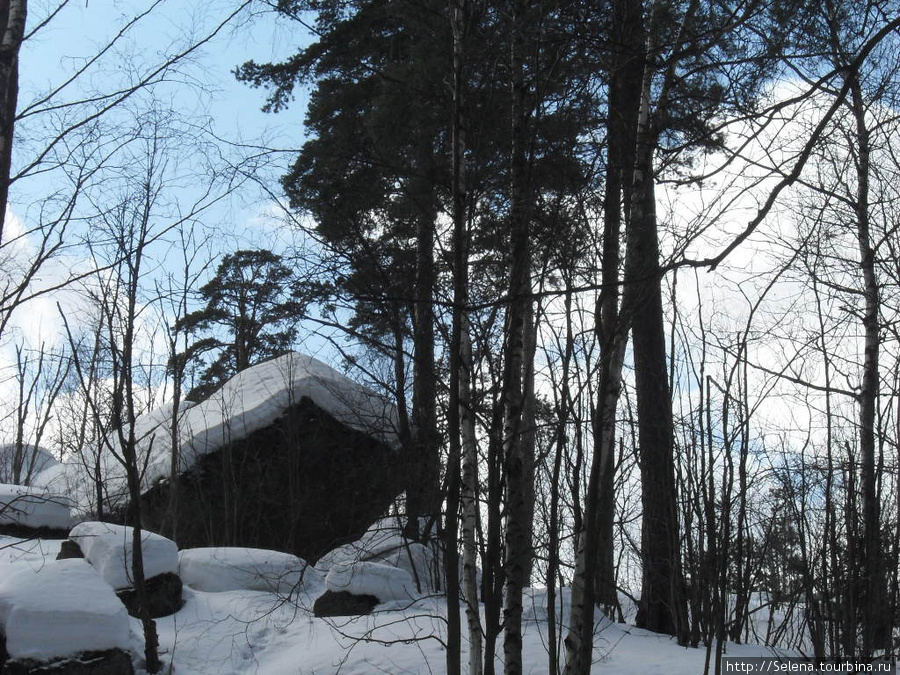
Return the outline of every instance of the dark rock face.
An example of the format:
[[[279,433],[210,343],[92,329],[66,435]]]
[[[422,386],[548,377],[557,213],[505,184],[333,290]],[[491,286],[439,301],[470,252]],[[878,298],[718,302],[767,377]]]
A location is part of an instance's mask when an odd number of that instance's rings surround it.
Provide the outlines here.
[[[178,611],[183,605],[182,593],[183,587],[180,577],[173,573],[164,573],[146,580],[145,585],[151,618],[158,618],[171,615]],[[137,592],[133,589],[123,589],[115,593],[123,603],[131,616],[139,617],[139,605],[137,601]]]
[[[0,671],[5,675],[45,675],[51,673],[55,675],[133,675],[134,671],[131,658],[126,652],[118,649],[99,652],[87,652],[49,662],[40,662],[28,659],[22,660],[9,660],[2,664]]]
[[[68,539],[61,542],[60,550],[57,556],[57,560],[77,558],[84,558],[84,555],[79,546],[76,542]]]
[[[357,616],[370,614],[379,601],[377,597],[370,595],[358,595],[343,591],[334,591],[328,590],[317,598],[314,604],[314,613],[316,617],[345,616]]]
[[[0,535],[27,539],[31,538],[54,539],[66,539],[68,536],[68,529],[59,529],[47,527],[34,528],[23,525],[11,523],[0,524]]]
[[[399,454],[384,443],[339,421],[305,397],[271,425],[203,457],[191,471],[181,475],[177,483],[177,518],[170,516],[171,483],[158,483],[142,497],[143,527],[175,539],[180,548],[211,546],[243,546],[285,551],[312,562],[336,546],[356,539],[385,512],[399,491]]]

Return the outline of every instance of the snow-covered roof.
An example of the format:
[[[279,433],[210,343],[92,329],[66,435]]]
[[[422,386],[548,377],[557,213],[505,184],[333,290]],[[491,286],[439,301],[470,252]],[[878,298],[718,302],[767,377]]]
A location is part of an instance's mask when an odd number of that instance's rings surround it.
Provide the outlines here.
[[[394,447],[398,446],[396,409],[382,397],[312,357],[297,353],[289,353],[240,372],[204,401],[198,404],[182,403],[179,408],[178,437],[179,471],[184,472],[193,467],[200,458],[271,424],[305,397],[346,425],[370,435]],[[171,474],[171,405],[137,417],[134,427],[139,459],[144,469],[142,484],[144,490]],[[73,501],[86,512],[94,506],[96,486],[91,476],[93,460],[86,465],[82,458],[75,458],[40,473],[32,482],[70,495]],[[127,502],[125,469],[115,455],[121,455],[118,442],[114,437],[98,454],[109,505],[115,506]]]

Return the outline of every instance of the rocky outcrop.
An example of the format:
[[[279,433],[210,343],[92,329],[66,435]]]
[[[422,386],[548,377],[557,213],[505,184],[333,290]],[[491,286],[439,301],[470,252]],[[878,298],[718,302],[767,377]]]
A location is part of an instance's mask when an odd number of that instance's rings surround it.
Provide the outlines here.
[[[305,397],[274,422],[199,459],[195,467],[180,476],[176,482],[178,511],[175,519],[170,514],[172,482],[160,482],[144,494],[142,512],[147,527],[177,540],[179,547],[238,546],[277,550],[291,553],[311,562],[336,546],[359,538],[387,509],[400,490],[395,450],[375,437],[344,424]]]
[[[68,557],[84,557],[114,590],[132,616],[139,616],[139,606],[136,592],[133,587],[132,556],[134,532],[132,528],[114,524],[86,520],[70,531],[71,539],[64,543],[57,559]],[[178,565],[178,552],[174,541],[143,529],[141,538],[142,546],[143,568],[146,575],[145,586],[149,611],[152,618],[167,616],[179,610],[182,605],[182,582],[177,573]]]
[[[295,598],[317,595],[324,588],[324,576],[305,561],[293,555],[284,552],[242,547],[206,547],[179,551],[179,575],[185,585],[204,592],[226,592],[236,590],[250,590],[274,593],[285,598]]]
[[[25,564],[0,579],[0,630],[3,634],[2,656],[5,662],[0,668],[2,673],[43,673],[125,675],[132,672],[128,650],[131,644],[130,624],[125,608],[97,571],[85,560],[65,559],[46,562],[37,569]]]
[[[319,617],[332,616],[354,616],[368,614],[379,604],[396,601],[407,603],[413,601],[417,596],[413,581],[408,572],[393,566],[371,562],[341,562],[333,565],[325,580],[327,590],[314,603],[314,614]]]
[[[320,555],[363,534],[386,510],[401,488],[402,468],[397,409],[382,396],[314,358],[299,353],[289,353],[240,371],[202,402],[177,406],[165,405],[134,419],[135,452],[142,470],[141,488],[142,526],[174,539],[180,548],[243,547],[270,549],[293,554],[314,564]],[[98,505],[94,473],[75,459],[39,473],[35,483],[70,499],[75,519],[90,518],[99,511],[122,525],[133,522],[134,507],[114,437],[96,451],[96,466],[104,478],[102,510]],[[177,459],[173,476],[173,450]]]

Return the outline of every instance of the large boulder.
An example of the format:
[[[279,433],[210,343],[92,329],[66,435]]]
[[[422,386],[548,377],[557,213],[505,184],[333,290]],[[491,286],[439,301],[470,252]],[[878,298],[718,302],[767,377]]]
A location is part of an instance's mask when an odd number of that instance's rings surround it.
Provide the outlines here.
[[[375,562],[359,562],[357,563],[338,563],[333,565],[326,578],[326,586],[329,591],[350,593],[359,596],[365,595],[377,597],[379,604],[391,601],[409,602],[418,596],[412,577],[403,569]]]
[[[413,580],[418,591],[424,593],[440,590],[443,575],[442,564],[442,555],[437,538],[433,532],[430,539],[425,543],[410,540],[405,533],[405,519],[395,516],[384,518],[374,523],[359,539],[328,552],[317,561],[316,566],[324,575],[337,563],[375,562],[405,570]]]
[[[135,451],[141,469],[141,493],[172,479],[172,458],[174,449],[178,458],[176,475],[204,473],[203,460],[211,455],[228,456],[240,451],[234,444],[246,438],[252,445],[264,444],[253,457],[263,456],[275,437],[279,446],[289,446],[292,457],[303,459],[307,438],[296,433],[323,428],[320,424],[308,425],[288,412],[306,401],[325,412],[344,429],[351,429],[369,440],[354,455],[354,459],[363,459],[368,446],[387,448],[392,452],[372,457],[368,464],[386,474],[390,467],[396,472],[399,443],[396,408],[381,396],[314,358],[298,353],[288,353],[241,371],[205,400],[196,404],[184,401],[177,405],[177,420],[173,420],[176,409],[173,405],[162,406],[137,417],[129,435],[135,439]],[[72,499],[77,516],[83,519],[98,510],[94,468],[74,459],[47,469],[37,475],[33,484],[47,487]],[[104,477],[102,512],[110,514],[123,510],[131,499],[125,468],[120,460],[122,451],[114,434],[93,450],[97,456],[96,465]],[[345,443],[353,443],[357,437],[350,435]],[[264,433],[251,440],[256,431]]]
[[[0,631],[5,659],[1,672],[18,674],[52,672],[67,675],[125,675],[133,672],[128,651],[131,641],[129,621],[125,608],[96,570],[83,560],[69,559],[57,561],[49,561],[37,570],[27,567],[13,571],[0,580]]]
[[[141,472],[143,526],[176,540],[180,548],[234,546],[281,550],[314,563],[321,554],[358,537],[385,512],[402,487],[396,408],[381,396],[313,358],[291,352],[238,373],[203,402],[176,406],[164,406],[136,418],[132,429]],[[71,497],[75,516],[83,519],[100,510],[92,471],[77,460],[41,471],[34,483]],[[124,524],[133,522],[133,505],[116,438],[109,438],[104,446],[97,448],[97,464],[104,477],[102,512]],[[172,475],[173,449],[177,457],[177,471]]]
[[[356,539],[385,512],[400,489],[396,468],[398,455],[389,444],[344,423],[309,398],[303,398],[270,424],[199,458],[193,468],[180,476],[174,486],[169,480],[158,483],[143,496],[142,511],[150,528],[175,537],[181,548],[236,546],[285,551],[311,562],[338,545]],[[177,523],[170,516],[172,487],[178,490]]]

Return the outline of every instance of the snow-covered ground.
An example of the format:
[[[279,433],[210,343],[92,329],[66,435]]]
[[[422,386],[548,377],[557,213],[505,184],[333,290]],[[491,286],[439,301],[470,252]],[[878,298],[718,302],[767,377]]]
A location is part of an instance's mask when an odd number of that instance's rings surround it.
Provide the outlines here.
[[[355,618],[315,618],[311,610],[313,598],[324,589],[320,578],[313,573],[303,593],[285,593],[281,585],[267,591],[240,588],[251,584],[250,566],[257,563],[272,573],[284,573],[282,553],[270,556],[245,550],[195,549],[190,575],[194,586],[184,585],[184,607],[174,615],[156,620],[165,670],[176,675],[317,675],[339,673],[346,675],[443,673],[446,605],[442,599],[427,595],[414,600],[395,600],[379,606],[373,615]],[[605,623],[597,628],[594,672],[615,675],[653,674],[696,675],[703,672],[705,650],[681,648],[670,638],[623,625]],[[41,540],[24,541],[7,537],[0,539],[0,578],[17,580],[22,573],[33,581],[62,563],[64,569],[91,577],[93,584],[101,580],[81,561],[54,561],[60,543]],[[526,595],[524,654],[527,673],[548,673],[545,592],[535,591]],[[109,607],[100,607],[97,620],[81,613],[75,618],[84,636],[109,630],[118,645],[126,632],[99,624],[114,615]],[[60,599],[57,612],[53,597],[42,602],[41,609],[61,634],[73,610]],[[55,639],[46,629],[50,622],[30,621],[25,644]],[[769,655],[769,651],[756,645],[727,645],[730,655],[753,656]],[[139,621],[128,619],[131,652],[141,654]],[[197,590],[206,574],[209,588],[231,588],[227,590]],[[43,647],[47,653],[55,651],[49,643]],[[233,564],[241,567],[233,573],[228,568]]]

